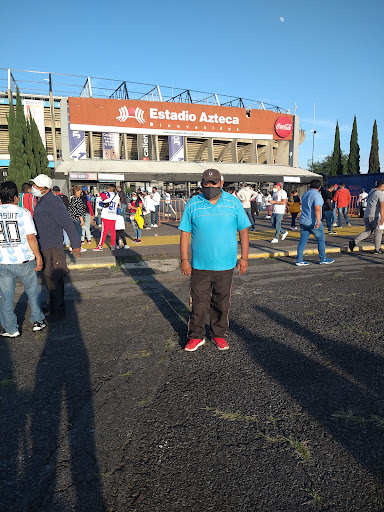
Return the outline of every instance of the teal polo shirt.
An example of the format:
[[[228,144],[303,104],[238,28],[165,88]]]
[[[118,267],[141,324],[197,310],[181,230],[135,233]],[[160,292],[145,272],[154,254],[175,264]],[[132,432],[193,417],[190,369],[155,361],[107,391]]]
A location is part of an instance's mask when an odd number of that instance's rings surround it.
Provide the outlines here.
[[[251,225],[240,201],[235,196],[223,191],[215,206],[201,194],[190,199],[187,203],[179,226],[179,230],[191,233],[191,248],[192,256],[191,267],[198,270],[209,270],[220,271],[232,269],[237,265],[237,232],[247,228]]]

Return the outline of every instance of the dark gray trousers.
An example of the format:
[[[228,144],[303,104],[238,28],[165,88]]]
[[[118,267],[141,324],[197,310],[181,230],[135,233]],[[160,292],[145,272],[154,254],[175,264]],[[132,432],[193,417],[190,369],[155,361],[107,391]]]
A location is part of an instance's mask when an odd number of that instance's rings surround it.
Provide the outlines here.
[[[233,269],[222,271],[198,270],[192,268],[191,283],[191,290],[192,308],[189,319],[188,328],[188,339],[197,338],[197,339],[204,338],[206,333],[205,327],[207,314],[209,308],[210,318],[210,332],[212,337],[224,338],[229,324],[229,312],[232,284]]]

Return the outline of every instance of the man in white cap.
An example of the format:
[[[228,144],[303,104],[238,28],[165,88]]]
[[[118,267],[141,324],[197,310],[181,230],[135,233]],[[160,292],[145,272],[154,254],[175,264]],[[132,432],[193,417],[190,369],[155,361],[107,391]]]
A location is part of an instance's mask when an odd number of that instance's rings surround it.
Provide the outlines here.
[[[186,205],[179,228],[181,232],[180,240],[181,272],[187,276],[191,276],[191,291],[192,307],[188,324],[188,341],[185,347],[185,351],[194,351],[205,342],[205,323],[208,309],[210,309],[210,328],[212,341],[219,350],[225,350],[229,348],[225,337],[228,326],[228,322],[233,272],[236,265],[241,275],[248,269],[249,231],[250,222],[239,199],[222,190],[224,181],[219,171],[215,169],[208,169],[203,173],[201,182],[202,193],[191,198]],[[237,232],[240,236],[241,250],[241,257],[237,262]],[[192,256],[190,264],[188,256],[188,250],[190,239]]]
[[[78,257],[80,256],[81,242],[73,223],[61,199],[52,193],[52,179],[45,174],[41,174],[31,180],[33,184],[31,191],[34,196],[39,199],[34,211],[34,221],[36,228],[38,241],[44,262],[43,277],[47,288],[50,294],[49,313],[52,318],[61,319],[65,314],[64,291],[64,277],[68,272],[65,254],[63,248],[63,229],[67,233],[71,242],[72,252]]]

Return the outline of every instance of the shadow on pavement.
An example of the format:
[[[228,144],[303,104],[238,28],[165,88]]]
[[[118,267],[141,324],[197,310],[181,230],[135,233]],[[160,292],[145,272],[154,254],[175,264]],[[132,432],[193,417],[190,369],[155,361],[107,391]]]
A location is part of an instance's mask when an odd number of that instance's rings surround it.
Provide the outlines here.
[[[67,315],[65,319],[50,323],[41,333],[34,333],[26,339],[10,340],[9,345],[19,341],[23,355],[30,349],[32,361],[37,348],[27,346],[31,344],[39,344],[45,340],[35,371],[34,388],[30,390],[23,382],[17,383],[17,376],[12,372],[13,363],[7,343],[1,346],[1,378],[11,379],[11,384],[1,386],[1,417],[0,462],[1,466],[0,487],[0,511],[63,511],[105,512],[95,442],[95,429],[88,353],[84,344],[77,314],[75,301],[70,300],[67,304]],[[34,371],[34,364],[26,365],[19,372]]]
[[[258,317],[263,324],[266,319],[271,329],[271,336],[264,337],[244,327],[235,321],[231,321],[230,329],[244,341],[251,355],[260,366],[327,431],[354,456],[357,461],[368,468],[378,478],[383,479],[382,465],[383,449],[383,436],[382,427],[373,423],[363,425],[358,423],[341,421],[331,415],[341,411],[358,410],[360,415],[372,415],[373,410],[379,415],[382,410],[382,383],[378,382],[380,377],[375,369],[379,365],[384,365],[382,358],[362,348],[343,343],[310,330],[304,324],[294,321],[278,312],[258,305],[255,309],[255,321]],[[331,363],[321,364],[310,357],[277,339],[278,332],[283,337],[282,327],[286,332],[289,341],[289,333],[299,336],[312,345]],[[347,378],[341,372],[348,374]]]
[[[146,296],[151,299],[156,307],[169,323],[174,330],[178,337],[178,343],[183,349],[187,341],[187,323],[189,314],[189,310],[185,304],[172,292],[165,286],[161,282],[156,279],[156,274],[154,270],[148,266],[146,262],[138,255],[138,259],[142,261],[143,266],[139,269],[135,268],[130,268],[129,264],[121,264],[120,269],[123,274],[132,278]]]

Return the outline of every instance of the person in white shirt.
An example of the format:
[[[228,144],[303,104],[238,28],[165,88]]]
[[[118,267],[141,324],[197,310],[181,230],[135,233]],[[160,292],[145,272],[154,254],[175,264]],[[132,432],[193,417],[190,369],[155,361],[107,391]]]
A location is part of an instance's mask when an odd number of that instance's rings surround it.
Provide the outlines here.
[[[272,197],[270,193],[268,192],[265,197],[265,205],[267,209],[267,214],[265,218],[268,219],[272,218],[271,217],[271,210],[272,208],[271,203]]]
[[[20,335],[13,303],[17,278],[21,281],[27,294],[31,312],[32,331],[39,331],[45,327],[44,316],[41,307],[41,295],[37,272],[42,270],[43,264],[36,237],[36,229],[30,213],[27,209],[18,206],[19,196],[16,184],[10,180],[0,185],[0,290],[1,297],[0,306],[1,335],[5,337],[16,337]]]
[[[155,212],[155,206],[153,201],[151,197],[146,190],[144,191],[143,192],[143,215],[144,219],[145,227],[144,229],[148,230],[151,229],[150,225],[151,221],[150,220],[152,212]]]
[[[367,205],[368,192],[367,194],[365,191],[365,189],[361,189],[361,192],[358,197],[358,204],[360,207],[360,218],[363,218],[364,216],[365,209]]]
[[[111,242],[111,249],[114,250],[116,242],[116,232],[115,227],[117,215],[117,208],[120,207],[120,198],[116,190],[116,185],[109,185],[107,191],[100,194],[102,201],[103,208],[101,213],[102,225],[102,229],[98,246],[92,251],[103,251],[103,245],[106,239],[108,233],[110,230]]]
[[[155,211],[151,213],[151,227],[158,227],[159,217],[159,209],[161,197],[159,192],[157,191],[157,187],[153,187],[151,196],[150,196],[153,201],[155,209]]]
[[[257,193],[248,186],[250,185],[245,185],[239,192],[237,197],[241,202],[245,212],[248,218],[251,223],[251,230],[255,232],[255,225],[254,220],[251,213],[251,201],[257,197]]]
[[[288,231],[281,227],[281,223],[286,209],[288,198],[286,191],[282,189],[281,184],[278,182],[273,190],[273,195],[270,204],[273,205],[273,210],[271,222],[273,227],[275,228],[275,235],[271,242],[272,243],[278,243],[280,232],[281,234],[281,240],[284,240],[288,234]]]

